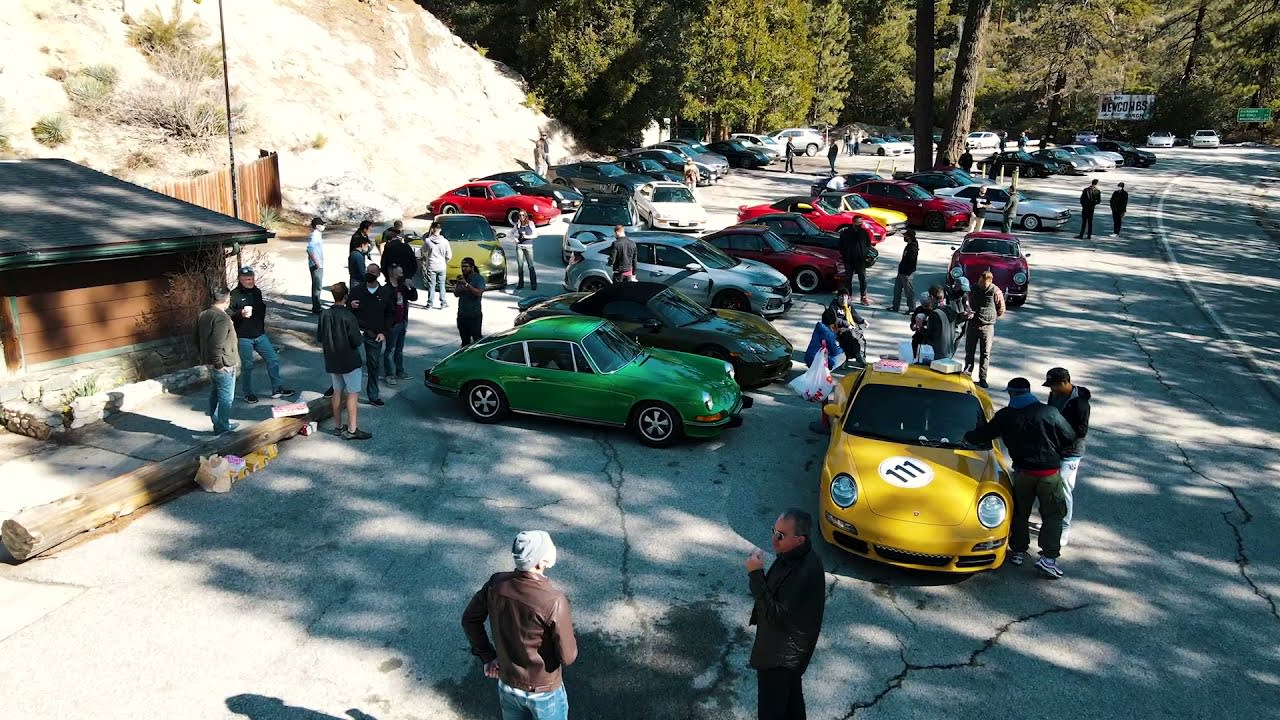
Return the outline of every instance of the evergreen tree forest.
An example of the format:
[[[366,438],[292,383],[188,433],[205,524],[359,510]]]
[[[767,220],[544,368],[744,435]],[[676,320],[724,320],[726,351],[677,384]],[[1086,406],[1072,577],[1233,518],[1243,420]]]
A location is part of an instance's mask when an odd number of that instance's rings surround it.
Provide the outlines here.
[[[1112,136],[1139,139],[1154,128],[1184,136],[1199,128],[1215,128],[1229,137],[1256,139],[1276,124],[1241,126],[1234,122],[1238,107],[1270,107],[1280,117],[1280,0],[658,0],[417,0],[478,50],[525,76],[528,86],[527,101],[567,124],[582,140],[603,151],[633,145],[644,128],[658,118],[675,118],[711,138],[737,131],[765,132],[792,125],[836,126],[852,122],[907,129],[932,116],[932,128],[959,143],[969,129],[1006,130],[1062,142],[1073,128],[1097,128]],[[1095,118],[1100,93],[1156,94],[1153,120],[1099,123]],[[931,18],[934,32],[916,34],[916,17]]]

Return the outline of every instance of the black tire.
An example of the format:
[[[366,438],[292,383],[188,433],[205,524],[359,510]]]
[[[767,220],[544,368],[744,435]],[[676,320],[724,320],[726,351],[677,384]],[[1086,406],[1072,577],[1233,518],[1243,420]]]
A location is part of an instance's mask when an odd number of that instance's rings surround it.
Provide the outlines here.
[[[515,228],[519,220],[519,216],[521,211],[517,208],[513,208],[507,212],[507,217],[508,225]]]
[[[924,224],[926,230],[935,231],[945,231],[945,218],[939,213],[934,212],[926,215]]]
[[[672,408],[664,403],[653,401],[645,401],[636,406],[632,414],[631,427],[643,444],[657,448],[668,447],[676,442],[682,435],[682,422],[678,413]]]
[[[1025,215],[1020,221],[1020,225],[1024,230],[1033,231],[1040,229],[1042,226],[1040,219],[1034,215]]]
[[[554,184],[564,186],[568,186],[569,184],[566,179],[558,177],[550,181]]]
[[[809,294],[817,291],[820,286],[822,281],[822,277],[818,270],[812,267],[805,266],[797,269],[791,279],[792,286],[798,292]]]
[[[483,381],[470,382],[464,389],[462,395],[464,403],[469,415],[477,422],[487,424],[499,422],[509,415],[510,409],[508,401],[500,387],[489,381]]]
[[[608,283],[602,278],[595,276],[585,278],[580,284],[579,289],[580,292],[595,292],[605,287]]]
[[[877,155],[882,157],[886,155],[886,150],[882,147],[878,148]]]
[[[811,143],[806,146],[806,155],[810,157],[817,155],[819,148],[818,144]]]
[[[1009,303],[1010,307],[1022,307],[1026,301],[1026,297],[1022,298],[1010,298]]]
[[[441,209],[441,214],[449,215],[452,214],[458,214],[460,211],[458,207],[452,204],[444,204]]]
[[[730,289],[721,291],[714,296],[711,303],[712,308],[733,310],[745,312],[752,312],[750,302],[746,295],[737,290]]]

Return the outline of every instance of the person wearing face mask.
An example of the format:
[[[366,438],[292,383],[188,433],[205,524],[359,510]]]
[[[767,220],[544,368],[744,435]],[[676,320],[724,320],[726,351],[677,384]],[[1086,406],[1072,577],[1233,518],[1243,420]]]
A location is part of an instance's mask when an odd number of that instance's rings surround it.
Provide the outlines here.
[[[635,267],[637,253],[637,249],[633,240],[626,236],[623,226],[617,224],[614,229],[615,240],[609,251],[609,261],[612,268],[615,282],[637,282]]]
[[[396,386],[400,380],[409,378],[404,369],[404,348],[407,332],[408,309],[411,302],[416,302],[418,298],[418,291],[407,278],[405,270],[399,265],[392,265],[387,272],[389,278],[387,287],[391,290],[393,314],[389,331],[387,335],[381,363],[387,385]]]
[[[519,532],[511,549],[515,570],[493,574],[471,599],[462,613],[461,623],[472,653],[481,661],[485,678],[496,679],[502,718],[531,718],[539,720],[568,720],[568,700],[563,681],[563,669],[577,661],[578,650],[569,600],[566,595],[547,578],[545,572],[556,565],[557,551],[549,534],[542,530]],[[487,619],[490,632],[486,632]]]
[[[323,286],[324,251],[322,234],[325,229],[324,221],[318,217],[314,217],[310,222],[311,231],[306,250],[311,281],[312,314],[320,314],[322,310],[320,298]]]
[[[381,269],[376,263],[368,263],[361,285],[352,289],[348,303],[358,322],[364,343],[366,395],[369,403],[374,406],[382,406],[386,403],[380,399],[379,376],[381,371],[383,344],[392,325],[395,303],[391,288],[379,284]]]

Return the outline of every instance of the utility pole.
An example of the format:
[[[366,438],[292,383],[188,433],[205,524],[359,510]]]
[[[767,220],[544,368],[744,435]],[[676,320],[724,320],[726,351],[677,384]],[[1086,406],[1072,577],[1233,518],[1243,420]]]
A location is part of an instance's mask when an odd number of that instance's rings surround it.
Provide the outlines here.
[[[219,25],[221,41],[221,57],[223,70],[225,111],[230,167],[230,182],[233,216],[239,220],[240,214],[238,195],[238,184],[235,160],[232,117],[230,97],[228,64],[223,7],[223,0],[218,0]],[[234,247],[236,258],[237,272],[242,266],[241,246],[237,242]]]

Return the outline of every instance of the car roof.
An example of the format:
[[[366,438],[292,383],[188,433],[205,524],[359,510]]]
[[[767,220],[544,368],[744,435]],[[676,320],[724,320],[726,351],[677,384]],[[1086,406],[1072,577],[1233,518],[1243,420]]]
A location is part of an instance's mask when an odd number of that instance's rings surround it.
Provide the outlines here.
[[[459,187],[488,187],[497,184],[505,184],[505,181],[499,180],[474,180]]]
[[[597,317],[575,316],[554,316],[535,319],[525,323],[512,338],[523,341],[534,339],[577,341],[589,334],[606,321]]]
[[[925,365],[911,364],[903,374],[876,370],[873,363],[868,366],[861,386],[880,385],[904,387],[925,387],[929,389],[976,395],[975,385],[971,377],[964,373],[943,373],[935,371]]]
[[[638,231],[627,234],[634,242],[649,241],[663,241],[665,244],[680,247],[690,245],[699,240],[698,237],[663,231]]]
[[[441,214],[437,215],[432,218],[433,222],[446,224],[458,221],[463,219],[472,220],[478,219],[483,221],[488,225],[488,220],[482,215],[470,213],[453,213],[451,214]]]
[[[729,226],[704,236],[703,239],[711,237],[718,236],[731,232],[735,234],[763,234],[772,231],[768,227],[748,222]],[[778,213],[785,215],[792,215],[795,213]]]

